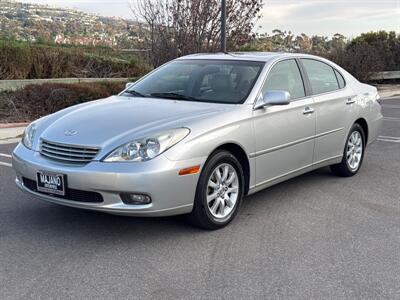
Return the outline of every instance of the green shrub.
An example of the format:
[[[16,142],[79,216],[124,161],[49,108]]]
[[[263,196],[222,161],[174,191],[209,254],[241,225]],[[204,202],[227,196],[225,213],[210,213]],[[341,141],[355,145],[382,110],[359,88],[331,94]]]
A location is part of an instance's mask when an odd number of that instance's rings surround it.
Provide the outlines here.
[[[27,78],[31,68],[32,62],[30,49],[24,45],[20,43],[8,41],[4,41],[0,40],[0,79],[6,79]]]
[[[92,47],[87,48],[75,46],[61,46],[35,43],[33,44],[24,42],[9,40],[0,40],[0,80],[5,79],[31,79],[54,78],[82,77],[95,78],[118,77],[135,77],[140,76],[148,72],[150,68],[147,64],[137,58],[129,57],[123,58],[111,49],[98,48]]]

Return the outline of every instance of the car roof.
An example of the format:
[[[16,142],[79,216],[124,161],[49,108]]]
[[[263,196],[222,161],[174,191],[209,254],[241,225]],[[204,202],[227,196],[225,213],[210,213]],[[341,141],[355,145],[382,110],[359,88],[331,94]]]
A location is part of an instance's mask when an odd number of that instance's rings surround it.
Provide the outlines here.
[[[227,60],[241,60],[256,61],[267,62],[269,61],[287,57],[311,57],[321,59],[320,57],[310,55],[306,54],[297,53],[275,52],[231,52],[225,53],[219,52],[221,53],[203,53],[187,55],[179,58],[179,60],[192,59],[203,59],[216,60],[220,59]]]

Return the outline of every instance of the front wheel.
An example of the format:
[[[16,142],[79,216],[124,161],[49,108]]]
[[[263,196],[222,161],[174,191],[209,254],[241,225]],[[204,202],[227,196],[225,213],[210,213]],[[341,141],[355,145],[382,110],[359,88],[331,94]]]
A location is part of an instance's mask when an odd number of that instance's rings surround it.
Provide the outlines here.
[[[200,176],[196,192],[193,210],[191,214],[192,221],[197,225],[206,229],[217,229],[225,226],[232,221],[239,209],[243,195],[243,188],[244,180],[243,171],[240,163],[234,155],[226,151],[217,151],[208,159]]]
[[[365,136],[364,132],[362,128],[359,124],[354,124],[350,131],[349,135],[346,142],[341,163],[330,166],[333,173],[339,176],[345,177],[349,177],[354,176],[358,172],[361,167],[363,161],[365,146]]]

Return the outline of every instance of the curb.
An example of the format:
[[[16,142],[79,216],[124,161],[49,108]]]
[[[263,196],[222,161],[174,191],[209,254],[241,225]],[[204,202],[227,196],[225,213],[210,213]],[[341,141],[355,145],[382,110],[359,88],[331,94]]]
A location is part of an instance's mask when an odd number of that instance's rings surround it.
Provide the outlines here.
[[[28,122],[23,122],[21,123],[0,123],[0,129],[11,128],[25,127],[30,123]]]
[[[396,93],[379,93],[380,97],[381,95],[381,100],[389,100],[393,98],[399,98],[400,96],[400,92]]]
[[[21,138],[10,138],[12,139],[7,139],[1,140],[0,138],[0,145],[10,144],[19,143],[21,140]]]
[[[10,125],[5,126],[1,126],[0,129],[0,143],[3,144],[12,143],[16,142],[21,139],[20,138],[24,131],[26,126],[20,126],[22,125],[26,125],[26,123],[18,123],[19,127],[14,127]],[[12,124],[15,126],[17,123]],[[6,125],[4,124],[0,124],[1,125]]]
[[[400,95],[393,95],[391,96],[383,97],[378,101],[384,102],[388,100],[392,100],[400,98]]]
[[[375,85],[375,86],[378,90],[378,92],[382,99],[387,98],[385,99],[391,98],[400,97],[400,85],[397,84],[393,85],[383,84],[381,85]]]

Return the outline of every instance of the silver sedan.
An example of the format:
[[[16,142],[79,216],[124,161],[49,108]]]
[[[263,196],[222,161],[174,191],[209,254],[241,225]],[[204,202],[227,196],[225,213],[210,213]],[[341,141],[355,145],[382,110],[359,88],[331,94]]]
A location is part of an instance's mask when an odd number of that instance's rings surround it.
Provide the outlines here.
[[[309,55],[273,53],[230,53],[186,56],[167,63],[126,88],[120,95],[71,107],[37,120],[28,126],[22,141],[13,152],[13,160],[17,186],[24,191],[46,201],[73,207],[133,216],[165,216],[188,213],[195,224],[213,230],[227,225],[237,214],[243,197],[288,179],[321,167],[329,166],[336,175],[350,177],[361,169],[365,148],[376,139],[382,120],[379,96],[375,87],[361,83],[339,66],[325,59]]]

